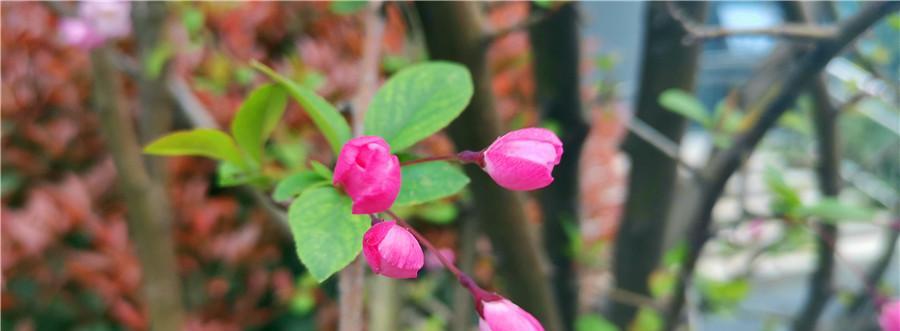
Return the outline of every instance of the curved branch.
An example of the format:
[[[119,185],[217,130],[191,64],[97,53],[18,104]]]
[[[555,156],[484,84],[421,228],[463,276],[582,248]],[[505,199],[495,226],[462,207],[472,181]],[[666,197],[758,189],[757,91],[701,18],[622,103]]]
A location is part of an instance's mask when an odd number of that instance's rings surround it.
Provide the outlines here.
[[[672,17],[676,19],[689,34],[684,41],[691,43],[706,40],[737,36],[759,35],[801,41],[816,41],[833,38],[837,36],[837,30],[831,26],[820,26],[804,24],[787,24],[780,26],[753,28],[729,29],[702,25],[689,17],[678,8],[671,1],[667,1],[667,8]]]

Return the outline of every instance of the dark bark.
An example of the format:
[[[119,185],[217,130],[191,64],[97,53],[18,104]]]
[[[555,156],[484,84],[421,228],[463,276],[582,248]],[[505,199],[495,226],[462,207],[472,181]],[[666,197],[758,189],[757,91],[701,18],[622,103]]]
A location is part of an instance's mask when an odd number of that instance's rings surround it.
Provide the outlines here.
[[[666,227],[664,223],[673,197],[672,193],[676,178],[677,162],[634,133],[630,133],[625,139],[623,147],[631,161],[628,189],[623,218],[616,239],[614,257],[614,271],[616,287],[628,292],[649,296],[648,282],[649,276],[659,262]],[[635,116],[674,142],[680,141],[685,127],[685,118],[661,107],[658,101],[659,95],[666,90],[676,88],[689,91],[693,90],[699,53],[699,44],[687,45],[682,43],[687,33],[677,21],[673,19],[663,2],[646,3],[643,57],[641,72],[641,79]],[[612,301],[609,315],[612,321],[622,329],[626,329],[635,316],[636,310],[634,306]],[[706,3],[691,2],[674,4],[697,20],[703,21]]]
[[[818,158],[817,173],[820,189],[823,195],[829,197],[836,197],[840,190],[839,158],[838,134],[836,126],[838,112],[832,104],[826,89],[823,77],[819,77],[814,83],[811,92],[814,104],[814,122],[817,134],[817,144]],[[833,293],[833,272],[835,265],[835,254],[834,249],[837,244],[837,227],[832,224],[815,223],[810,226],[818,227],[817,250],[817,266],[810,278],[809,290],[806,302],[794,323],[794,330],[798,331],[815,330],[818,319]]]
[[[582,147],[588,131],[588,126],[583,116],[580,92],[580,40],[578,30],[578,12],[576,3],[568,3],[556,9],[551,16],[547,10],[532,4],[532,15],[550,15],[529,29],[533,58],[533,67],[536,84],[536,98],[544,120],[558,124],[561,140],[565,149],[560,163],[554,171],[555,182],[540,192],[540,201],[542,206],[544,243],[552,266],[551,276],[560,313],[567,329],[572,329],[577,309],[577,281],[571,251],[572,239],[566,230],[566,226],[577,226],[578,204],[578,165]]]
[[[173,241],[170,227],[172,218],[163,187],[158,182],[151,180],[141,154],[141,149],[133,120],[123,105],[118,76],[113,67],[109,48],[103,47],[92,52],[93,98],[94,107],[98,111],[102,130],[105,136],[108,149],[116,166],[119,186],[127,207],[129,234],[135,245],[135,251],[142,269],[142,294],[149,311],[150,329],[155,330],[181,330],[184,322],[180,287]]]
[[[679,322],[684,301],[687,284],[693,276],[694,269],[704,246],[711,235],[712,210],[722,193],[729,178],[752,151],[765,134],[794,102],[799,92],[805,89],[819,74],[828,62],[845,47],[879,20],[900,7],[900,2],[871,2],[851,18],[839,25],[838,35],[834,38],[817,42],[797,60],[799,65],[787,72],[784,79],[772,83],[769,91],[773,97],[760,108],[761,112],[753,126],[738,138],[734,146],[715,156],[709,163],[704,172],[710,180],[708,186],[703,188],[703,194],[690,226],[688,256],[680,272],[674,297],[666,317],[666,330],[673,330]]]
[[[499,271],[506,281],[506,291],[510,299],[536,316],[548,330],[562,330],[561,324],[548,279],[546,262],[539,244],[532,235],[525,216],[522,197],[498,186],[480,169],[466,166],[466,173],[471,179],[470,187],[475,203],[475,217],[491,240],[493,247],[499,256]],[[419,2],[416,6],[425,33],[427,46],[431,58],[458,62],[466,66],[472,74],[475,91],[469,106],[449,128],[448,132],[458,148],[468,150],[481,150],[504,132],[494,109],[490,75],[486,63],[484,43],[486,32],[482,25],[479,4],[470,2]]]

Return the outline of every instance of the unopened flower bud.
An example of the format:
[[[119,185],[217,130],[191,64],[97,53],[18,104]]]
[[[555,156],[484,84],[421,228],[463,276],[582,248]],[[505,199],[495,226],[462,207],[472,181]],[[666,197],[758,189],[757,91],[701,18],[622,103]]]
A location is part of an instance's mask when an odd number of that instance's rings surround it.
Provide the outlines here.
[[[374,136],[365,136],[349,140],[342,148],[338,158],[333,177],[333,184],[337,187],[343,188],[353,201],[352,208],[352,214],[370,214],[384,211],[391,207],[400,191],[401,177],[400,164],[398,158],[390,153],[390,147],[382,138]]]
[[[879,319],[879,323],[883,331],[900,331],[900,300],[893,300],[883,305],[880,312]]]
[[[510,132],[496,139],[483,153],[483,168],[494,180],[499,185],[510,190],[522,191],[533,190],[545,187],[553,182],[552,171],[555,165],[559,164],[563,151],[562,143],[558,137],[550,130],[539,128],[527,128]]]
[[[480,316],[479,325],[480,331],[543,331],[544,329],[537,319],[527,312],[507,299],[499,296],[488,299],[482,299],[478,304],[478,311]]]
[[[372,271],[387,277],[400,279],[411,278],[416,278],[418,271],[424,266],[424,255],[421,247],[416,239],[409,230],[399,225],[394,221],[385,221],[373,225],[365,234],[363,240],[363,254]]]

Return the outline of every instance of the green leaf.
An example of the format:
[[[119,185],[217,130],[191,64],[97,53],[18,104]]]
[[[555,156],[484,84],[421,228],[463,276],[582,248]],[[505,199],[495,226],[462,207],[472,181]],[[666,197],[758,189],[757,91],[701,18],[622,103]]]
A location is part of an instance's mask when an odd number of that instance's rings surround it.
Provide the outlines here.
[[[256,89],[244,100],[231,124],[231,131],[238,145],[254,160],[258,163],[262,163],[263,148],[265,141],[274,129],[284,113],[287,100],[286,92],[275,84],[265,84]]]
[[[250,183],[251,184],[264,185],[268,183],[268,179],[257,172],[253,171],[249,173],[245,170],[229,162],[220,162],[217,168],[217,184],[222,187],[228,187],[241,185]]]
[[[345,15],[352,14],[361,10],[365,8],[367,4],[367,1],[361,0],[335,0],[330,2],[329,8],[333,13],[341,15]]]
[[[144,60],[143,67],[144,72],[149,78],[154,79],[158,78],[162,71],[165,65],[174,53],[171,44],[163,42],[165,43],[159,43]]]
[[[679,114],[704,126],[709,128],[711,124],[711,119],[703,104],[692,95],[684,91],[677,89],[670,89],[665,91],[660,95],[659,100],[660,105],[669,110]]]
[[[663,325],[663,321],[660,315],[655,311],[651,309],[647,308],[641,308],[638,313],[638,314],[633,323],[632,330],[649,331],[654,331],[661,330]]]
[[[720,134],[730,135],[736,133],[742,128],[740,127],[744,117],[740,110],[732,106],[727,97],[718,102],[712,116],[714,122],[718,124]]]
[[[144,153],[156,155],[177,156],[203,156],[219,160],[230,162],[241,167],[245,164],[240,152],[234,142],[232,138],[222,131],[213,129],[196,129],[192,130],[175,132],[159,138],[148,145],[144,148]]]
[[[648,283],[649,283],[650,291],[654,298],[661,298],[669,296],[674,292],[676,284],[676,279],[674,271],[664,270],[658,270],[651,273]]]
[[[326,179],[329,181],[331,181],[333,177],[333,172],[327,167],[321,163],[314,160],[310,162],[312,170],[322,178]]]
[[[417,204],[435,200],[453,195],[457,193],[465,187],[469,182],[469,178],[458,168],[446,162],[429,162],[425,163],[420,163],[402,167],[402,183],[400,192],[394,204],[398,206]]]
[[[189,34],[193,34],[200,30],[204,26],[205,22],[205,16],[202,10],[195,8],[188,8],[182,12],[182,23],[185,28]]]
[[[274,190],[272,196],[275,201],[282,202],[286,202],[301,194],[305,190],[318,183],[326,183],[319,174],[312,172],[305,171],[303,172],[298,172],[279,181]]]
[[[555,1],[553,0],[533,0],[534,4],[540,7],[545,9],[549,9],[553,7]]]
[[[729,309],[738,304],[749,294],[751,288],[749,282],[744,278],[726,281],[701,280],[699,283],[700,290],[715,308],[720,309]]]
[[[455,119],[467,106],[473,94],[472,79],[467,69],[460,65],[448,62],[428,62],[407,67],[391,77],[374,95],[365,118],[365,131],[367,135],[381,136],[390,144],[394,152],[401,151],[442,129]]]
[[[453,203],[441,201],[437,201],[435,202],[426,204],[416,209],[416,215],[434,224],[449,224],[457,218],[458,214],[458,209]]]
[[[894,14],[889,16],[886,20],[887,24],[891,27],[896,30],[900,30],[900,14]]]
[[[765,169],[764,176],[765,182],[769,189],[774,195],[772,205],[773,212],[789,214],[793,216],[798,208],[802,207],[802,201],[798,192],[788,185],[779,171],[773,167],[770,166]]]
[[[799,212],[802,216],[819,218],[824,221],[831,222],[836,222],[848,220],[868,220],[873,216],[873,211],[863,207],[846,204],[834,198],[825,198],[810,206],[800,207]]]
[[[320,283],[349,264],[361,252],[363,235],[370,226],[370,220],[364,215],[351,215],[351,200],[347,196],[340,194],[334,187],[321,187],[306,191],[290,205],[288,213],[289,221],[298,256],[313,277]]]
[[[781,116],[778,121],[779,126],[792,130],[805,136],[810,136],[812,133],[812,128],[809,119],[805,116],[796,111],[788,111]]]
[[[601,316],[594,314],[590,314],[579,316],[576,320],[575,327],[575,331],[619,331],[618,327]]]
[[[289,94],[300,104],[328,141],[334,153],[338,154],[344,143],[351,138],[351,130],[348,124],[335,107],[312,90],[281,75],[259,62],[253,61],[251,66],[263,73],[286,89]]]
[[[663,265],[668,268],[676,268],[681,265],[687,255],[688,246],[685,240],[681,240],[672,247],[665,251],[663,258]]]

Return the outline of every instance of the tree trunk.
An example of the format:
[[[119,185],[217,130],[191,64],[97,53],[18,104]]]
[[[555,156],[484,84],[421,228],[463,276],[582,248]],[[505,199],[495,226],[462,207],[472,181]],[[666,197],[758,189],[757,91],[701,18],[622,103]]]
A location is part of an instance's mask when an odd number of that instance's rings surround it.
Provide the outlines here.
[[[529,33],[534,58],[533,67],[536,84],[536,97],[544,120],[559,124],[559,133],[565,150],[560,163],[554,171],[555,182],[539,193],[543,215],[543,233],[546,250],[552,265],[551,276],[560,313],[567,329],[573,329],[577,307],[577,282],[571,249],[572,240],[565,227],[578,225],[578,165],[582,147],[588,131],[588,126],[583,116],[580,89],[580,39],[578,31],[578,18],[577,3],[571,2],[559,7],[548,17],[530,28]],[[532,15],[548,15],[548,10],[532,4]]]
[[[561,324],[548,279],[546,262],[539,244],[531,235],[530,227],[526,220],[521,196],[496,185],[482,170],[475,167],[466,167],[466,172],[472,181],[470,187],[475,203],[475,216],[482,228],[490,238],[494,249],[499,257],[499,272],[504,277],[509,298],[536,316],[548,330],[562,330]],[[459,149],[482,150],[504,132],[494,109],[490,75],[486,65],[485,48],[485,31],[482,25],[478,2],[421,2],[415,4],[425,32],[427,45],[431,58],[459,62],[466,66],[472,74],[475,92],[470,104],[461,115],[447,130]]]
[[[631,132],[624,141],[623,148],[630,158],[631,162],[627,197],[622,221],[615,241],[614,271],[616,287],[629,292],[649,296],[648,282],[649,276],[659,263],[666,226],[664,222],[667,216],[676,179],[677,162]],[[663,91],[676,88],[688,91],[693,90],[700,51],[699,44],[686,45],[682,42],[688,33],[672,18],[663,2],[652,2],[646,4],[643,56],[641,79],[635,116],[675,142],[680,141],[685,128],[685,118],[661,107],[657,99]],[[635,316],[636,307],[623,303],[611,302],[610,319],[622,329],[626,329]],[[701,2],[675,3],[696,20],[703,21],[706,4]]]
[[[818,157],[817,175],[822,196],[835,197],[839,194],[840,186],[839,164],[840,160],[838,152],[836,122],[837,111],[829,99],[823,77],[819,77],[815,82],[811,90],[814,104],[814,123],[816,128]],[[837,244],[837,228],[834,224],[813,223],[809,225],[817,228],[817,266],[810,278],[809,290],[806,302],[793,325],[795,331],[803,331],[816,330],[817,321],[832,294],[833,278],[833,270],[835,266],[835,254],[834,249]]]
[[[142,292],[149,311],[150,329],[155,330],[181,330],[183,326],[183,311],[181,299],[181,293],[173,241],[170,228],[172,217],[169,213],[170,209],[161,183],[151,180],[141,154],[141,149],[131,116],[122,103],[119,78],[113,67],[110,50],[103,46],[91,53],[93,77],[93,97],[94,107],[98,111],[102,130],[106,138],[107,148],[112,156],[117,170],[119,186],[128,209],[128,220],[129,234],[135,245],[135,250],[142,269]]]

